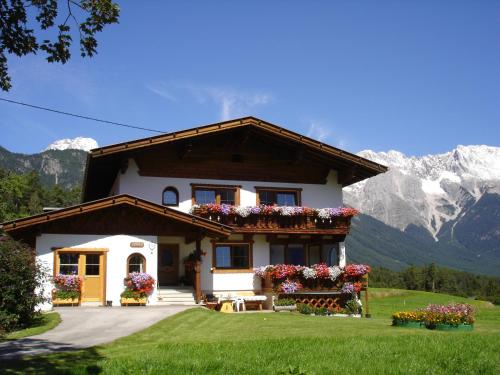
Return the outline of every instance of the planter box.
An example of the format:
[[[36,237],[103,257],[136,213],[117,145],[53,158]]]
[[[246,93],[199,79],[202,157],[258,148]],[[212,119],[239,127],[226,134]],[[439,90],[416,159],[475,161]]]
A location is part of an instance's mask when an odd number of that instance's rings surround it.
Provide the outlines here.
[[[52,301],[53,306],[79,306],[80,304],[80,299],[78,298],[69,299],[53,298]]]
[[[410,328],[421,328],[425,327],[421,322],[409,321],[393,320],[393,326],[403,327]]]
[[[123,296],[120,300],[120,302],[122,306],[137,305],[145,306],[147,303],[147,297],[137,298],[123,298]]]
[[[275,312],[288,311],[293,311],[297,310],[297,306],[295,305],[291,305],[289,306],[274,306],[274,310]]]
[[[427,327],[429,329],[433,329],[441,331],[472,331],[473,329],[473,325],[467,324],[452,325],[450,324],[436,324],[435,326]]]

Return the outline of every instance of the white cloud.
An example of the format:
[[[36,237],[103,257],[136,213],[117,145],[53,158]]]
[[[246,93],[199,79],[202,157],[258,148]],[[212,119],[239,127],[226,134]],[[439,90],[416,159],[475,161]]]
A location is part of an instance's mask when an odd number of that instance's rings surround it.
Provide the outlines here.
[[[176,101],[178,97],[187,93],[201,104],[206,105],[207,103],[215,105],[217,109],[219,118],[222,121],[238,117],[242,117],[250,114],[255,107],[268,104],[271,100],[271,95],[264,92],[253,92],[234,89],[229,87],[215,86],[207,86],[188,83],[166,85],[162,83],[155,83],[157,84],[147,86],[148,90],[156,94],[169,101]]]
[[[165,86],[161,84],[156,86],[154,85],[149,85],[148,84],[147,89],[166,100],[171,102],[175,102],[177,100],[175,96],[167,89],[162,86]]]
[[[317,140],[321,142],[325,141],[332,133],[330,129],[329,130],[328,125],[323,122],[319,121],[311,121],[309,127],[307,135],[309,137]]]
[[[245,116],[250,114],[249,112],[256,106],[264,105],[270,102],[271,98],[269,94],[261,92],[247,92],[228,88],[213,86],[207,86],[187,85],[186,87],[197,100],[201,103],[211,102],[218,105],[220,120],[227,120],[232,118]]]

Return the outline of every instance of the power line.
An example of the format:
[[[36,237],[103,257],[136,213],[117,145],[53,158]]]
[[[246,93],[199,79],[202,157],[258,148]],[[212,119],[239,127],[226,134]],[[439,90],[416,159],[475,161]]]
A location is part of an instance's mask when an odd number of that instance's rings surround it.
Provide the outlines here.
[[[167,132],[154,129],[147,128],[126,124],[110,121],[82,115],[75,114],[54,109],[49,108],[16,101],[3,98],[0,98],[1,101],[7,102],[24,106],[37,109],[55,113],[70,116],[88,120],[119,126],[135,129],[158,133],[163,134]]]

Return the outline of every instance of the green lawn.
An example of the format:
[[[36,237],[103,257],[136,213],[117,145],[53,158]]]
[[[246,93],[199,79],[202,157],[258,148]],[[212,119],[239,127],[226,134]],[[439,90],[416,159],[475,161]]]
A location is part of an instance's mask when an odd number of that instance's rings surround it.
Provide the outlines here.
[[[500,309],[488,303],[472,301],[479,311],[474,332],[446,332],[390,327],[390,315],[393,311],[421,307],[429,303],[463,302],[463,298],[427,293],[372,288],[370,308],[374,318],[360,319],[317,317],[286,313],[250,314],[225,314],[199,309],[192,309],[165,320],[141,332],[106,345],[76,352],[37,357],[2,364],[5,373],[94,373],[115,374],[130,373],[153,374],[275,374],[294,366],[313,374],[495,374],[500,373]]]
[[[14,340],[30,336],[38,335],[56,327],[61,321],[60,316],[57,312],[51,312],[42,314],[36,319],[30,327],[16,331],[11,332],[5,336],[4,340]]]

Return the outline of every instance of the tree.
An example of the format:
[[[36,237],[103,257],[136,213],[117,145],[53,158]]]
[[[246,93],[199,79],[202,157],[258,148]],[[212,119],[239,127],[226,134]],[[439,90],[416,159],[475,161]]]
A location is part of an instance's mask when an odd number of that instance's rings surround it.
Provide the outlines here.
[[[0,87],[7,92],[11,87],[11,78],[8,72],[7,55],[12,54],[20,57],[30,54],[36,54],[40,49],[47,54],[46,61],[65,63],[70,59],[71,55],[70,49],[73,39],[71,35],[71,24],[77,29],[80,47],[80,53],[82,57],[92,57],[97,51],[98,44],[95,35],[103,30],[104,26],[109,24],[118,23],[119,7],[111,0],[0,0]],[[41,33],[48,34],[52,31],[54,35],[39,42],[32,26],[38,24]],[[78,22],[80,17],[84,18],[83,22]]]
[[[43,286],[47,278],[47,274],[37,262],[31,249],[22,243],[13,240],[7,237],[0,237],[0,336],[4,333],[17,328],[28,326],[38,315],[36,307],[46,299],[43,296]]]

